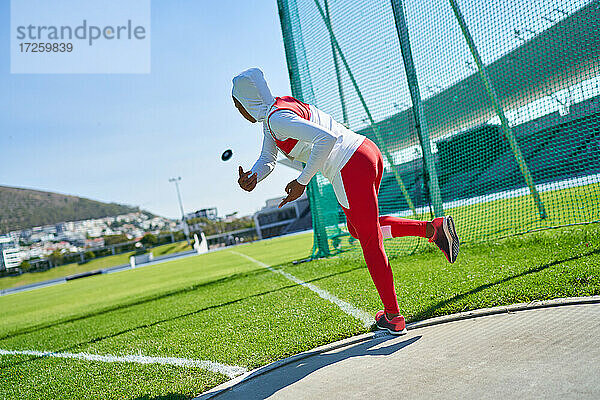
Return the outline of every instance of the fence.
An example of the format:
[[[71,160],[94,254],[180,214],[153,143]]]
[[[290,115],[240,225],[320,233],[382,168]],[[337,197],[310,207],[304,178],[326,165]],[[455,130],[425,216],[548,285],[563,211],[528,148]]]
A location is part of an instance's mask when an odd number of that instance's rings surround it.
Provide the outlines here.
[[[410,0],[277,0],[293,96],[326,111],[353,130],[371,138],[382,150],[386,167],[379,194],[380,213],[423,219],[452,214],[463,242],[482,240],[553,226],[600,220],[600,1],[578,0]],[[319,175],[308,184],[315,236],[314,256],[325,256],[354,245],[345,228],[345,220],[328,181]],[[386,240],[387,252],[398,255],[415,251],[425,241],[415,238]]]

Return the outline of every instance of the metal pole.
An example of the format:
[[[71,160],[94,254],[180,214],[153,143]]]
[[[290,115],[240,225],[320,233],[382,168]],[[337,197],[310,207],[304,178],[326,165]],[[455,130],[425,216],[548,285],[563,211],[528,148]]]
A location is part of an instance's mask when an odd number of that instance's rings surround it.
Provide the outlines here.
[[[457,20],[473,57],[479,69],[479,73],[485,89],[500,120],[502,129],[505,136],[508,140],[510,146],[519,166],[521,172],[532,195],[539,212],[541,220],[547,217],[545,209],[525,160],[507,119],[498,101],[495,89],[480,56],[461,12],[455,0],[449,0]]]
[[[362,94],[346,59],[333,33],[331,25],[326,18],[323,9],[318,0],[314,0],[314,1],[330,35],[330,39],[339,55],[353,85],[369,121],[377,142],[378,142],[380,149],[390,165],[395,178],[400,188],[409,207],[412,211],[414,216],[417,216],[416,210],[401,177],[396,169],[392,156],[384,145],[383,139],[378,129]]]
[[[343,90],[343,85],[341,79],[337,53],[334,46],[333,42],[330,37],[332,54],[333,58],[336,75],[338,86],[338,90],[342,109],[343,121],[344,125],[348,126],[348,117],[345,102]],[[331,19],[329,11],[328,0],[324,0],[325,12],[327,20],[329,25],[331,25]]]
[[[176,187],[180,209],[182,216],[182,223],[185,224],[184,229],[184,234],[185,234],[188,245],[190,245],[189,232],[189,228],[187,228],[187,222],[185,216],[184,210],[181,197],[178,183],[181,181],[181,177],[176,177],[178,178],[171,178],[170,177],[169,182],[174,182]]]
[[[303,47],[297,51],[296,42],[302,43],[301,31],[295,34],[292,28],[293,24],[299,25],[297,8],[295,0],[277,0],[278,9],[286,59],[292,95],[302,101],[309,103],[314,103],[314,95],[311,82],[310,77],[303,83],[299,76],[296,75],[300,70],[305,71],[305,75],[309,75],[309,71]]]
[[[278,9],[284,45],[292,95],[300,100],[308,102],[313,102],[313,98],[312,85],[306,88],[307,94],[303,89],[301,81],[297,74],[299,70],[299,61],[292,29],[292,17],[296,17],[297,12],[296,8],[295,0],[277,0]],[[313,247],[311,253],[311,258],[314,259],[329,256],[331,253],[329,248],[328,237],[324,224],[320,220],[321,213],[316,209],[311,210],[314,235]],[[317,198],[316,194],[320,191],[315,179],[312,179],[307,186],[307,193],[311,206],[317,207]],[[308,71],[307,65],[302,65],[304,71]],[[289,9],[294,6],[294,10]]]
[[[429,182],[425,181],[427,186],[435,217],[440,217],[444,215],[437,173],[433,157],[427,124],[424,115],[422,101],[420,94],[417,77],[412,55],[408,30],[404,14],[402,0],[391,0],[395,23],[404,63],[406,75],[413,105],[412,109],[415,122],[415,128],[418,135],[423,154],[424,167],[427,172]]]
[[[178,182],[182,179],[181,178],[180,176],[176,181],[175,179],[176,190],[177,192],[180,209],[182,216],[183,219],[184,217],[184,211],[181,198]]]

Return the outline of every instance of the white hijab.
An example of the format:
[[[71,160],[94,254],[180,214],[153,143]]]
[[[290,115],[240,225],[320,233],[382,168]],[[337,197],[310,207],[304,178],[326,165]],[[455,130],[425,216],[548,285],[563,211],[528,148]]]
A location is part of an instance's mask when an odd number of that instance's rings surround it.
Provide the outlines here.
[[[275,99],[272,95],[264,78],[263,72],[257,68],[251,68],[242,72],[233,78],[233,87],[232,94],[243,106],[248,113],[259,122],[264,121],[270,108],[274,103]]]

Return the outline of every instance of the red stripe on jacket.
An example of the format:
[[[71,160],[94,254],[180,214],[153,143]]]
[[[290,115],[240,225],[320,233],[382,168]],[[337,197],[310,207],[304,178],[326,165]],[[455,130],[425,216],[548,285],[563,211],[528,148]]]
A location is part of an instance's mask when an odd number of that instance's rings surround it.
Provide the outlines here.
[[[281,97],[276,97],[276,101],[274,105],[277,108],[269,114],[267,118],[267,125],[272,137],[275,141],[278,148],[287,155],[291,152],[298,142],[298,140],[291,138],[281,141],[276,138],[270,127],[269,119],[273,113],[279,110],[290,110],[302,118],[310,121],[310,109],[309,105],[298,100],[291,96],[283,96]]]

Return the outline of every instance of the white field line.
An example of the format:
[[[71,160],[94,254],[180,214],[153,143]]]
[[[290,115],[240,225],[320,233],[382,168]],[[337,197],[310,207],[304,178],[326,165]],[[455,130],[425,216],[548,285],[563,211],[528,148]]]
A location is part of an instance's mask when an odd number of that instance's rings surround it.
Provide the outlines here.
[[[340,299],[328,292],[312,284],[307,283],[288,273],[281,270],[275,269],[264,263],[242,253],[234,251],[229,251],[232,253],[240,256],[272,272],[282,275],[287,279],[297,284],[305,287],[314,292],[322,298],[334,304],[347,314],[361,321],[366,328],[370,327],[374,322],[374,318],[364,311],[357,308],[351,304]]]
[[[0,355],[28,355],[42,357],[49,357],[73,359],[80,359],[90,361],[114,363],[115,362],[145,364],[154,364],[171,365],[190,368],[194,367],[226,375],[232,378],[247,372],[247,369],[237,366],[228,365],[210,361],[170,357],[158,357],[138,355],[119,356],[111,355],[100,355],[85,353],[73,353],[47,352],[23,350],[6,350],[0,349]]]

